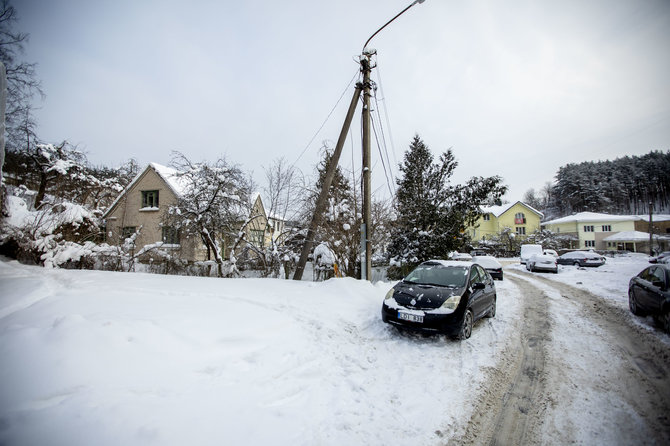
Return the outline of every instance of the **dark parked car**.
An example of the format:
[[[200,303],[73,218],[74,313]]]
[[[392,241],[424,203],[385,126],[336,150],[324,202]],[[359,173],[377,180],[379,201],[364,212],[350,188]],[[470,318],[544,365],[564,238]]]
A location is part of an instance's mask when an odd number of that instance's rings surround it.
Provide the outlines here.
[[[493,279],[503,280],[503,274],[502,265],[492,256],[484,255],[479,256],[475,256],[472,261],[480,265],[490,274]]]
[[[418,266],[388,292],[383,303],[381,312],[383,321],[401,328],[432,333],[440,333],[461,339],[470,338],[474,322],[483,317],[494,317],[496,312],[496,288],[490,275],[479,265],[471,262],[432,260],[423,263]]]
[[[594,252],[586,251],[572,251],[574,252],[569,252],[562,255],[557,258],[557,262],[562,265],[589,266],[597,267],[602,265],[606,262],[606,258]]]
[[[656,321],[670,334],[670,265],[660,264],[648,267],[630,280],[629,285],[629,306],[630,310],[633,314],[643,316],[648,314],[653,316]]]

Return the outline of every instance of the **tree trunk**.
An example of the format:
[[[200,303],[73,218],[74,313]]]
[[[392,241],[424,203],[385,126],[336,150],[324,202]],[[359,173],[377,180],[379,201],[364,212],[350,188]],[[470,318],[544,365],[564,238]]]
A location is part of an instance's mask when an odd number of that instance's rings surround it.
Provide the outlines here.
[[[34,207],[35,209],[39,209],[44,199],[47,183],[48,178],[46,172],[40,172],[40,182],[37,194],[35,198]]]
[[[217,249],[214,241],[209,233],[206,229],[201,229],[201,236],[205,243],[209,251],[213,252],[215,260],[217,264],[217,277],[223,277],[223,260],[220,255],[218,249]]]

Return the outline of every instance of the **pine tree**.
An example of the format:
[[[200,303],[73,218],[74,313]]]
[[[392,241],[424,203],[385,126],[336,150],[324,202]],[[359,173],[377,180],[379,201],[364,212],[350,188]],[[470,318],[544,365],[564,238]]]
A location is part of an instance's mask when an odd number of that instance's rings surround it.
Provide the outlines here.
[[[451,150],[442,153],[438,163],[434,163],[433,154],[417,134],[404,157],[403,163],[399,166],[402,176],[397,182],[396,203],[397,218],[389,249],[389,253],[396,261],[413,264],[433,258],[446,258],[449,252],[458,249],[467,242],[466,227],[474,222],[480,213],[480,206],[500,199],[506,190],[500,177],[473,177],[464,185],[451,185],[449,181],[458,164]]]

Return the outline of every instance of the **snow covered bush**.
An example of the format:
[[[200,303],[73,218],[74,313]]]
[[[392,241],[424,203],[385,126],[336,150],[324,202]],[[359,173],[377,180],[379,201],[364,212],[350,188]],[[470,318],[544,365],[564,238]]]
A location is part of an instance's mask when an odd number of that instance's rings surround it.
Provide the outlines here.
[[[97,216],[81,206],[71,202],[63,201],[55,204],[44,200],[40,209],[31,209],[33,195],[24,188],[8,187],[6,215],[0,223],[0,243],[3,247],[3,253],[22,260],[47,266],[57,266],[70,261],[79,261],[83,255],[90,251],[90,243],[86,249],[84,243],[94,241],[100,234]]]

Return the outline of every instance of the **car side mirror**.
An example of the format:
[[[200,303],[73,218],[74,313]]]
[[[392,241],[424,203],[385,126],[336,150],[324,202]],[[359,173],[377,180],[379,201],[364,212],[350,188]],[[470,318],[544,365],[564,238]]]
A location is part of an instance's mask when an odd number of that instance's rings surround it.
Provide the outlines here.
[[[482,282],[478,282],[480,283],[474,283],[472,286],[473,289],[476,290],[483,289],[485,288],[485,284]]]

